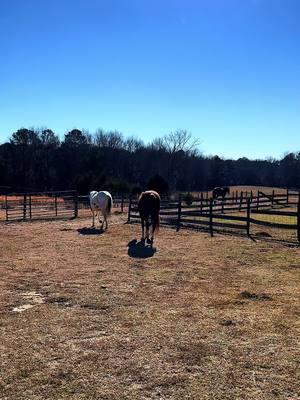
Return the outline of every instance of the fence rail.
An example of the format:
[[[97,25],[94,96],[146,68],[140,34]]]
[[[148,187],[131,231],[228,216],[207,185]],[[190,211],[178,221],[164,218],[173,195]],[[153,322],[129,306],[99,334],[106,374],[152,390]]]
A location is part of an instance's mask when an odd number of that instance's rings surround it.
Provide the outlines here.
[[[12,221],[28,220],[50,218],[75,218],[78,214],[78,206],[77,191],[52,191],[50,192],[40,192],[18,193],[12,193],[5,195],[5,218],[7,222]]]
[[[219,200],[214,200],[202,194],[196,199],[185,201],[183,196],[179,195],[177,199],[162,199],[160,216],[163,224],[176,226],[178,229],[187,227],[209,230],[212,236],[215,231],[226,230],[241,231],[247,234],[269,233],[261,231],[262,227],[268,230],[272,228],[284,232],[290,232],[289,238],[300,243],[300,192],[289,192],[276,194],[273,190],[272,194],[267,194],[259,191],[255,197],[252,192],[241,193],[240,197],[232,196]],[[89,196],[78,196],[76,191],[54,191],[46,192],[12,193],[5,195],[5,201],[1,204],[5,211],[5,221],[13,221],[52,218],[73,218],[78,216],[78,210],[89,208]],[[114,208],[118,208],[122,213],[128,209],[128,222],[139,220],[137,201],[121,193],[113,195]],[[287,233],[283,233],[283,238],[287,238]]]
[[[163,201],[160,214],[162,224],[172,225],[177,227],[178,230],[186,227],[198,229],[206,229],[213,235],[214,231],[226,230],[243,232],[248,235],[257,234],[271,235],[269,229],[274,229],[281,233],[280,236],[283,240],[300,242],[300,193],[289,193],[277,194],[267,195],[259,190],[257,197],[249,194],[247,198],[242,196],[240,198],[232,197],[225,198],[219,201],[202,197],[187,203],[183,200],[184,196],[179,196],[178,201]],[[129,199],[128,222],[136,222],[139,218],[137,204],[137,200]],[[268,232],[261,231],[262,227],[268,230]],[[289,234],[282,233],[289,231]]]

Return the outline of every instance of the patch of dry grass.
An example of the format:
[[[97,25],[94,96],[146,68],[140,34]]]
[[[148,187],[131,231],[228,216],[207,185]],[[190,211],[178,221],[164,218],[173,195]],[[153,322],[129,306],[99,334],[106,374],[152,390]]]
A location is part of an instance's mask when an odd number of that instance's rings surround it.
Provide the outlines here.
[[[233,237],[218,236],[211,238],[206,234],[181,230],[178,234],[174,230],[162,228],[156,243],[156,252],[147,252],[148,258],[137,258],[142,255],[128,250],[127,244],[141,233],[138,225],[123,225],[122,216],[113,215],[109,231],[102,234],[79,234],[78,230],[90,224],[90,219],[0,225],[1,254],[0,305],[0,399],[266,399],[290,399],[300,394],[297,373],[299,366],[298,338],[300,249]],[[13,308],[30,303],[33,307],[22,312],[14,312]]]

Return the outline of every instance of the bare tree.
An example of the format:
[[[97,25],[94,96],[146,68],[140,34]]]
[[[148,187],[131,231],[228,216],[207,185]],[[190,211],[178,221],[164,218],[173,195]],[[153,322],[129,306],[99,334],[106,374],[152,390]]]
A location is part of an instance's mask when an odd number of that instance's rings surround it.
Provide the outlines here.
[[[131,153],[133,153],[137,150],[143,147],[144,146],[143,141],[132,136],[129,136],[124,142],[124,148]]]
[[[91,144],[93,143],[92,134],[88,131],[90,130],[84,129],[82,129],[82,133],[85,137],[86,138],[86,142],[87,144]]]
[[[199,154],[199,147],[198,147],[200,143],[199,139],[193,137],[191,133],[186,130],[179,129],[166,135],[161,138],[157,138],[152,141],[151,147],[155,150],[161,150],[167,153],[168,155],[167,178],[170,184],[171,188],[175,188],[181,173],[181,168],[183,164],[182,160],[187,156],[195,156]]]
[[[107,140],[105,132],[103,129],[99,128],[100,129],[97,129],[93,137],[94,144],[98,147],[106,147],[107,145]]]
[[[162,140],[163,146],[169,154],[174,154],[180,151],[183,151],[189,155],[196,155],[199,151],[200,140],[198,138],[194,138],[192,134],[186,130],[180,129],[163,136]]]
[[[94,137],[94,144],[99,147],[108,147],[118,149],[122,148],[124,143],[123,137],[122,133],[121,133],[117,131],[112,131],[106,132],[102,129],[99,129],[95,132]]]
[[[150,146],[153,150],[160,151],[166,151],[167,153],[167,149],[164,138],[155,138],[150,145]]]
[[[57,135],[50,129],[45,128],[41,130],[40,135],[41,142],[43,145],[44,146],[48,146],[55,147],[59,146],[59,139]]]
[[[116,149],[121,149],[123,146],[123,137],[122,133],[115,130],[116,131],[111,131],[107,132],[108,147]]]

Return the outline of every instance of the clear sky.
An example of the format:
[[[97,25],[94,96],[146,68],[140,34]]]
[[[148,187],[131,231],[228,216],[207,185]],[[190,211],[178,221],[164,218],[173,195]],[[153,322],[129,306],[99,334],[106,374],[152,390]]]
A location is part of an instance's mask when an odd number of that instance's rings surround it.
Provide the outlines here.
[[[49,127],[62,137],[66,131],[75,127],[88,129],[91,133],[98,128],[120,130],[125,136],[134,135],[148,141],[178,128],[187,129],[200,139],[202,153],[237,158],[243,156],[251,158],[281,157],[286,151],[300,151],[300,0],[50,0],[0,0],[0,143],[6,140],[20,127]]]

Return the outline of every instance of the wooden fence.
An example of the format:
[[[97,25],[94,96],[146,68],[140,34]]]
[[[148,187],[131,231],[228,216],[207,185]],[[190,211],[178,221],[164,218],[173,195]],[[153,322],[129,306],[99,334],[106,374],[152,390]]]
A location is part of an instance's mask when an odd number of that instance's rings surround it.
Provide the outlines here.
[[[286,193],[277,194],[273,192],[269,195],[259,191],[255,197],[251,191],[240,196],[232,195],[220,200],[214,200],[202,194],[197,198],[189,202],[184,196],[179,195],[177,199],[162,199],[160,215],[162,224],[174,226],[178,229],[188,227],[196,229],[207,229],[212,235],[216,231],[225,230],[238,231],[250,235],[262,228],[267,229],[272,228],[291,233],[294,239],[300,242],[300,194],[296,192],[286,191]],[[14,193],[5,195],[4,211],[6,221],[28,220],[50,218],[74,218],[78,216],[78,210],[82,208],[89,208],[89,196],[78,196],[76,191],[56,191],[37,193],[33,192],[23,193]],[[137,207],[137,201],[127,197],[123,194],[113,194],[114,206],[122,212],[128,208],[128,222],[133,222],[139,219]]]
[[[12,193],[5,195],[5,217],[6,221],[14,221],[27,220],[51,218],[75,218],[78,214],[78,199],[76,191],[55,191],[51,192],[38,192],[16,193]]]
[[[226,197],[218,202],[200,195],[200,198],[187,203],[181,195],[177,201],[162,200],[160,214],[162,224],[175,226],[178,229],[187,227],[197,229],[204,229],[209,231],[212,236],[215,231],[237,231],[249,235],[253,233],[258,233],[257,227],[264,227],[265,230],[272,228],[285,232],[290,231],[291,235],[282,234],[282,238],[291,239],[300,242],[300,194],[295,192],[287,192],[283,194],[275,194],[274,192],[270,195],[259,191],[255,197],[251,192],[247,197],[242,195],[238,198],[236,196]],[[131,199],[129,203],[128,212],[128,222],[136,222],[139,218],[136,200]],[[263,232],[265,235],[269,232]]]

